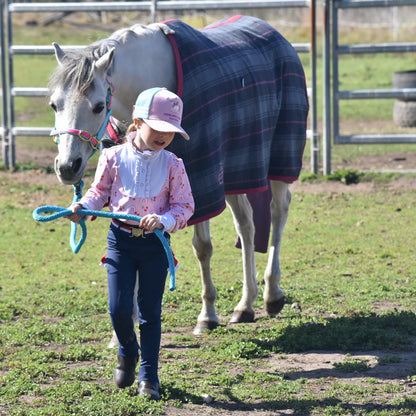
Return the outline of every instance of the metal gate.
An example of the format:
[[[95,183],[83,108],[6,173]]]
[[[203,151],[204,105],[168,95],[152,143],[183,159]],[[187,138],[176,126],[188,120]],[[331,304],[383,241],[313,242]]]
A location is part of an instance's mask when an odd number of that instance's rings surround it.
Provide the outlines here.
[[[311,24],[311,43],[304,43],[292,44],[298,53],[309,53],[311,62],[310,86],[309,91],[311,107],[308,135],[311,148],[311,171],[318,172],[318,141],[316,107],[316,0],[266,0],[260,1],[242,0],[206,1],[208,0],[193,1],[159,0],[146,1],[88,2],[24,3],[15,3],[9,0],[5,4],[1,1],[1,22],[4,22],[3,15],[5,9],[7,34],[4,34],[5,26],[1,25],[1,68],[3,97],[2,98],[2,126],[0,133],[2,140],[2,153],[3,161],[6,167],[13,168],[16,162],[15,149],[15,136],[49,136],[52,127],[20,127],[15,125],[15,112],[14,97],[46,97],[48,88],[29,88],[14,86],[13,60],[15,55],[31,55],[36,54],[51,55],[55,52],[52,46],[36,45],[14,45],[12,38],[12,21],[11,16],[15,13],[40,12],[66,12],[127,11],[148,11],[153,21],[156,21],[157,11],[194,10],[228,9],[295,8],[310,8]],[[65,46],[63,50],[75,46]],[[7,38],[7,48],[4,46]],[[6,61],[8,65],[6,72]]]
[[[340,134],[339,119],[339,100],[366,99],[382,99],[399,98],[416,99],[416,88],[396,89],[340,90],[339,69],[339,56],[345,54],[362,54],[412,52],[416,52],[416,42],[395,43],[339,45],[339,10],[344,9],[351,9],[402,6],[416,6],[416,0],[326,0],[324,59],[324,96],[325,100],[324,109],[324,162],[324,174],[331,174],[331,155],[330,92],[331,77],[329,71],[331,57],[332,59],[332,131],[334,144],[369,144],[392,143],[416,143],[416,134],[364,134],[344,135]],[[330,26],[332,30],[332,48],[330,44]],[[330,25],[330,12],[332,16],[332,25]]]

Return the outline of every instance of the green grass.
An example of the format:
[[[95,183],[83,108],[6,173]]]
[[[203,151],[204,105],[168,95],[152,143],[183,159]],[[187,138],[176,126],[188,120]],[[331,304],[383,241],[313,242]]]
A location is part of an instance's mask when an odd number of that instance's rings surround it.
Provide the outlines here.
[[[2,267],[0,278],[0,409],[11,415],[120,415],[163,414],[168,410],[203,412],[204,394],[213,396],[217,406],[222,403],[235,408],[274,412],[288,408],[297,415],[412,415],[416,410],[416,403],[403,384],[388,383],[366,376],[370,367],[366,361],[349,355],[355,351],[382,351],[386,353],[383,365],[400,362],[400,352],[413,349],[416,333],[416,290],[413,273],[416,252],[412,243],[415,231],[414,191],[391,193],[383,190],[370,194],[294,194],[282,249],[282,285],[290,302],[279,317],[272,319],[259,315],[255,324],[227,326],[227,321],[242,293],[240,251],[233,247],[235,238],[230,213],[226,212],[211,222],[214,251],[212,269],[218,292],[217,310],[222,324],[218,329],[200,337],[192,336],[192,330],[201,306],[199,269],[191,249],[192,229],[185,229],[173,237],[173,248],[180,263],[175,292],[166,290],[163,305],[163,339],[160,374],[163,387],[163,402],[151,403],[138,396],[134,387],[119,391],[111,381],[115,360],[115,351],[106,349],[112,330],[107,311],[106,271],[97,265],[106,248],[107,219],[100,219],[88,224],[88,239],[80,253],[74,256],[69,247],[69,221],[62,219],[49,223],[36,223],[31,216],[32,210],[41,204],[68,205],[72,197],[70,187],[42,184],[42,176],[35,182],[29,171],[27,180],[15,182],[13,174],[2,172],[0,210],[3,220],[0,226],[0,252]],[[317,380],[307,377],[293,378],[292,373],[279,370],[279,359],[297,352],[318,351],[347,353],[347,359],[334,365],[333,377]],[[255,305],[257,313],[262,311],[262,278],[266,265],[266,254],[257,254],[260,296]],[[359,374],[363,385],[337,378],[340,374]],[[296,302],[301,306],[302,312],[289,306]],[[415,371],[408,374],[409,381],[416,375]]]

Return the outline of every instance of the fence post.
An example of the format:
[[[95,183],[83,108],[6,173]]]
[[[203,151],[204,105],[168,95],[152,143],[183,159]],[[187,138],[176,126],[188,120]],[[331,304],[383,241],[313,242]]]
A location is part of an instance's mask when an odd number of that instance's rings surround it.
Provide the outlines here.
[[[331,0],[324,0],[324,18],[323,57],[323,79],[324,83],[323,90],[323,154],[323,174],[327,175],[331,173],[331,84],[330,80],[331,75],[330,70],[330,20],[330,13],[331,9],[330,4]]]
[[[7,167],[11,169],[15,167],[16,162],[15,153],[15,144],[13,128],[15,123],[14,98],[12,93],[14,86],[14,79],[13,60],[10,54],[10,47],[13,43],[12,38],[12,17],[8,6],[6,10],[7,30],[7,50],[8,72],[8,85],[7,108],[9,119],[8,118],[9,124],[7,139],[7,152],[8,160]],[[7,0],[7,3],[10,4],[12,0]]]
[[[312,130],[311,139],[311,171],[314,173],[318,173],[319,145],[319,136],[317,132],[317,100],[316,77],[316,56],[317,52],[316,47],[316,0],[311,0],[311,7],[310,19],[311,31],[311,49],[310,53],[311,57],[311,86],[312,90],[311,95],[311,132]]]
[[[150,9],[151,15],[152,24],[156,22],[157,10],[157,0],[152,0],[151,7],[151,11]]]
[[[4,12],[5,2],[1,0],[0,9],[0,20],[2,29],[0,31],[0,53],[1,77],[2,99],[2,127],[1,131],[2,147],[2,157],[4,165],[8,168],[9,166],[9,128],[8,105],[8,99],[9,89],[7,84],[6,69],[6,52],[4,30],[3,31],[5,21],[4,20]]]

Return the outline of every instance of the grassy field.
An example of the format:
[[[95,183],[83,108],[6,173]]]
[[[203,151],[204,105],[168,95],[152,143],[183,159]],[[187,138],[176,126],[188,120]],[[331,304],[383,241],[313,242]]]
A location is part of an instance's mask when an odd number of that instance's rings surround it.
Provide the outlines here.
[[[31,218],[32,209],[47,204],[67,206],[72,190],[54,183],[48,175],[34,171],[20,174],[2,172],[0,179],[0,210],[2,214],[0,248],[2,271],[0,279],[0,415],[119,415],[162,414],[173,415],[232,414],[357,415],[411,415],[416,413],[416,356],[414,352],[416,329],[416,289],[414,275],[416,256],[414,245],[416,214],[414,209],[415,191],[392,192],[382,188],[370,194],[349,192],[347,185],[342,193],[321,193],[295,192],[282,250],[282,285],[290,302],[276,319],[267,318],[263,312],[261,298],[266,256],[257,254],[260,298],[256,303],[257,320],[254,324],[227,326],[227,321],[241,294],[241,253],[233,247],[235,236],[228,210],[211,223],[215,254],[212,267],[218,292],[217,310],[221,318],[222,327],[201,337],[192,336],[192,330],[201,306],[199,270],[191,249],[192,229],[181,231],[174,237],[173,248],[180,262],[176,292],[166,291],[163,306],[163,334],[160,375],[163,388],[163,402],[152,403],[137,396],[134,387],[120,391],[111,383],[116,351],[106,348],[112,333],[107,307],[105,270],[97,265],[106,248],[107,220],[100,219],[88,225],[89,236],[80,253],[75,256],[69,248],[69,222],[63,219],[48,223],[37,223]],[[288,366],[290,360],[311,355],[315,370],[300,364]]]
[[[261,302],[266,255],[256,254],[260,295],[256,305],[256,323],[229,327],[227,322],[241,295],[242,285],[240,251],[234,248],[235,235],[229,211],[213,220],[211,226],[214,248],[212,270],[218,293],[217,309],[222,326],[197,338],[192,333],[201,305],[199,268],[191,250],[192,229],[183,230],[173,237],[173,248],[180,263],[175,292],[166,291],[163,306],[163,327],[160,374],[164,400],[155,403],[139,397],[134,387],[119,391],[112,382],[116,351],[107,348],[112,330],[108,313],[105,269],[97,265],[106,248],[107,220],[101,219],[88,224],[88,239],[80,253],[74,256],[69,246],[69,222],[63,219],[48,223],[37,223],[32,218],[32,210],[42,205],[68,206],[72,198],[72,189],[59,184],[51,171],[26,162],[18,166],[19,173],[0,170],[0,263],[0,415],[27,416],[81,416],[195,415],[398,416],[416,414],[416,320],[415,247],[416,221],[414,176],[338,172],[333,179],[345,180],[347,174],[377,185],[361,192],[358,184],[347,186],[337,181],[336,191],[326,177],[312,193],[315,183],[304,173],[305,184],[294,191],[281,254],[282,282],[288,301],[281,314],[273,319],[266,317]],[[392,57],[378,56],[343,59],[342,81],[345,88],[388,88],[392,71],[408,69],[413,62],[403,55]],[[49,43],[53,40],[68,44],[89,43],[107,34],[95,29],[69,33],[71,26],[55,26],[30,31],[24,26],[15,36],[17,43]],[[389,129],[385,124],[391,117],[392,100],[378,104],[357,101],[355,108],[345,108],[346,128]],[[335,163],[348,166],[357,159],[394,152],[406,155],[416,152],[413,145],[388,146],[337,146],[333,154]],[[54,120],[44,100],[18,99],[17,119],[24,125],[52,125]],[[54,57],[25,60],[16,68],[18,84],[29,86],[23,67],[26,63],[33,69],[32,86],[44,86],[55,64]],[[18,148],[41,158],[55,146],[50,139],[19,138]],[[286,29],[284,34],[302,42],[306,32]],[[403,179],[408,186],[394,187],[389,185]],[[308,165],[308,148],[304,160]],[[91,170],[85,182],[91,181]]]

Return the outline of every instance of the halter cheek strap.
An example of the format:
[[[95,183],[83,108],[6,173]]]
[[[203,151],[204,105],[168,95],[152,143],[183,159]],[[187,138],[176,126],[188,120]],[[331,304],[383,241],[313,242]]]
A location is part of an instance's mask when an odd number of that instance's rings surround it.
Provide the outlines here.
[[[108,87],[106,99],[106,106],[107,110],[105,119],[99,131],[95,136],[84,130],[74,129],[61,130],[57,130],[56,127],[51,131],[50,136],[53,136],[56,144],[59,144],[59,139],[60,135],[64,134],[68,134],[72,135],[77,136],[82,140],[88,142],[91,146],[93,150],[92,156],[99,147],[105,130],[110,120],[112,113],[111,105],[112,103],[112,98],[114,91],[114,87],[113,85],[106,76],[106,80],[108,84]]]
[[[108,123],[106,128],[109,135],[111,139],[114,143],[119,144],[123,143],[123,140],[119,137],[119,133],[117,133],[114,127],[115,126],[115,122],[113,118],[114,117],[110,117],[110,122]],[[118,129],[117,125],[116,128]]]

